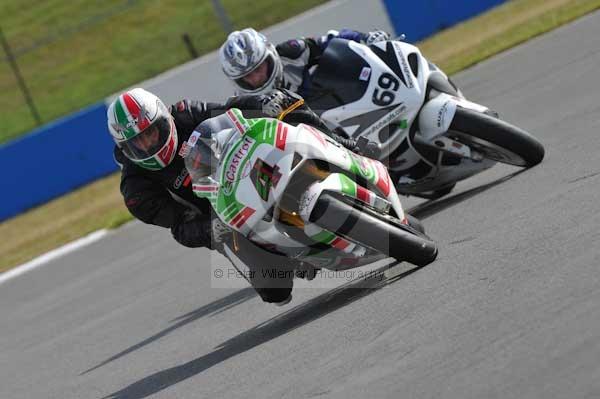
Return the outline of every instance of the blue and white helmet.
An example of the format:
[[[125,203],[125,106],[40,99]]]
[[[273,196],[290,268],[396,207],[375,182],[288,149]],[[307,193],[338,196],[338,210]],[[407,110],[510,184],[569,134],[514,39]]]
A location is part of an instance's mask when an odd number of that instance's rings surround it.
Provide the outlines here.
[[[250,94],[258,94],[267,92],[278,88],[282,85],[283,71],[281,60],[273,44],[269,42],[264,35],[251,28],[247,28],[240,31],[235,31],[229,34],[227,39],[220,49],[219,53],[221,65],[225,74],[238,88],[240,92]],[[243,79],[243,78],[265,62],[268,64],[268,71],[267,78],[259,87],[254,87]]]

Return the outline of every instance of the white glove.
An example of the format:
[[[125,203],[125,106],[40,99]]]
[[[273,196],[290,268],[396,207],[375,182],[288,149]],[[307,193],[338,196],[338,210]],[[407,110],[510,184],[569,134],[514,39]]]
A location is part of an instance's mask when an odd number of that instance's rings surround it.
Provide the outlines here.
[[[366,45],[370,45],[378,42],[385,41],[390,39],[390,35],[386,32],[381,30],[378,30],[367,33],[365,40]]]
[[[284,111],[285,96],[280,90],[275,90],[270,93],[265,95],[262,99],[262,112],[266,115],[272,117],[276,117]]]

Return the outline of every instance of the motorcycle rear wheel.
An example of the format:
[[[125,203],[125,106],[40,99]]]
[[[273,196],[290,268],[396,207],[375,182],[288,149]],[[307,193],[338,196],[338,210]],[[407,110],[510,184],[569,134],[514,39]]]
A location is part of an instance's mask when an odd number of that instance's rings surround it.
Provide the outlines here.
[[[436,259],[438,252],[436,244],[424,233],[421,225],[413,217],[409,217],[409,223],[413,223],[415,227],[403,224],[396,218],[378,213],[358,203],[349,203],[351,200],[324,193],[317,201],[310,218],[311,222],[337,235],[369,247],[396,259],[400,261],[405,261],[420,266],[424,266],[432,262]]]
[[[468,146],[472,149],[480,153],[486,158],[503,163],[524,167],[532,167],[538,164],[543,160],[545,152],[544,148],[538,140],[525,131],[506,122],[489,115],[471,110],[458,107],[449,129],[448,136]]]

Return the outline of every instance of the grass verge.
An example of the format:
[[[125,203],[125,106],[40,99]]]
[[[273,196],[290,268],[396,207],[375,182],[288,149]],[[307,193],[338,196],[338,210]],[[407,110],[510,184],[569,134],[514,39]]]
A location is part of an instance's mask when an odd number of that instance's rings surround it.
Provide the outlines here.
[[[146,0],[46,0],[42,1],[2,0],[2,29],[10,45],[43,122],[48,122],[99,101],[130,84],[150,78],[161,72],[193,59],[181,35],[187,33],[198,54],[202,54],[218,47],[226,39],[226,33],[220,24],[210,0],[180,0],[176,1]],[[305,0],[298,3],[278,0],[253,0],[250,6],[240,6],[240,0],[220,0],[234,28],[241,28],[251,23],[257,29],[269,26],[325,2],[327,0]],[[0,142],[6,141],[32,129],[34,122],[9,64],[3,60],[5,55],[0,46]]]
[[[440,33],[419,44],[423,53],[447,72],[452,74],[491,56],[600,8],[600,0],[514,0],[478,17]],[[118,188],[119,176],[115,174],[91,184],[42,206],[0,224],[0,237],[4,237],[0,244],[0,272],[100,228],[114,228],[132,219],[123,204]]]

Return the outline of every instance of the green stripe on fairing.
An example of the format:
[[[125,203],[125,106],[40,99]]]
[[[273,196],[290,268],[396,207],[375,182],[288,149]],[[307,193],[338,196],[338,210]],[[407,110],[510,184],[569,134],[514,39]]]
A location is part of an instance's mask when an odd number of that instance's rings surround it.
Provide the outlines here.
[[[311,236],[312,239],[318,242],[328,244],[333,241],[336,237],[336,235],[326,230],[322,230],[321,232],[313,236]]]
[[[341,174],[337,177],[339,177],[341,185],[342,192],[350,196],[355,197],[356,197],[357,190],[357,186],[355,182],[353,181],[348,177],[345,175]]]
[[[242,206],[242,205],[236,202],[232,202],[221,212],[223,216],[227,219],[229,219],[239,211],[240,206]]]
[[[265,130],[264,140],[268,142],[269,144],[274,145],[276,137],[276,130],[278,122],[276,120],[272,120],[268,122]],[[267,141],[267,140],[272,137],[273,138],[272,142]]]

